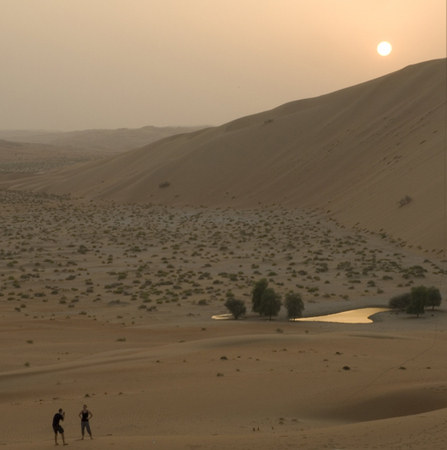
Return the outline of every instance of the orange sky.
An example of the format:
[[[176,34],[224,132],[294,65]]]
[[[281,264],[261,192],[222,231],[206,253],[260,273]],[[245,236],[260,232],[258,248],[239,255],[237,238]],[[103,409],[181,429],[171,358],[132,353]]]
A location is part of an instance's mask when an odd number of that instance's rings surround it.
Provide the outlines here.
[[[272,108],[289,101],[315,96],[375,78],[414,63],[446,56],[446,0],[2,0],[0,36],[0,129],[57,129],[61,130],[176,125],[220,124],[242,116]],[[393,52],[385,58],[377,54],[376,47],[384,39],[393,45]]]

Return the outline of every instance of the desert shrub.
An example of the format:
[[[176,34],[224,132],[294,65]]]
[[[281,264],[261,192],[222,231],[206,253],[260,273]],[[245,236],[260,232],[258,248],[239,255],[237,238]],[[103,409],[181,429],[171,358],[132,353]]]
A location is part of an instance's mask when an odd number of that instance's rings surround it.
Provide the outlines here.
[[[403,293],[405,294],[400,294],[393,297],[389,300],[389,307],[393,309],[398,309],[404,311],[406,310],[410,303],[411,299],[411,294],[409,293]]]
[[[440,293],[439,289],[433,286],[429,288],[428,287],[427,297],[426,301],[425,306],[431,306],[433,311],[435,306],[440,306],[442,299],[441,293]]]
[[[406,195],[406,196],[400,199],[398,203],[399,207],[402,207],[406,205],[412,201],[412,198],[410,196]]]
[[[271,321],[272,316],[277,316],[281,308],[281,296],[275,292],[273,288],[266,288],[263,292],[261,297],[261,301],[259,311],[262,316],[268,316]]]
[[[229,311],[233,316],[235,320],[242,316],[246,313],[246,308],[245,304],[246,303],[241,300],[236,299],[232,297],[228,298],[224,305]]]
[[[328,265],[327,263],[318,263],[316,269],[316,271],[317,273],[326,272],[329,270]]]
[[[298,317],[302,317],[302,313],[304,306],[300,293],[288,292],[285,297],[285,306],[287,310],[287,317],[294,319]]]
[[[337,270],[351,270],[352,268],[351,262],[349,261],[343,261],[345,262],[340,262],[337,266]]]
[[[166,182],[163,182],[159,184],[159,188],[165,188],[170,186],[170,182],[168,181],[164,181]]]

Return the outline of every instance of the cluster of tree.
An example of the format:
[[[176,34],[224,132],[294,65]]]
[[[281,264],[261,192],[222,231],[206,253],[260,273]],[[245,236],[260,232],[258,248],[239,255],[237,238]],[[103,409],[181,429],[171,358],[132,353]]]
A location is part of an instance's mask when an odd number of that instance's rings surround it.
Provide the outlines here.
[[[432,307],[432,308],[440,306],[442,299],[439,289],[433,286],[428,288],[424,286],[412,287],[410,294],[409,292],[392,297],[389,301],[389,307],[393,309],[398,309],[404,311],[409,314],[416,314],[418,317],[425,312],[425,307]]]
[[[277,316],[282,306],[281,296],[272,289],[268,287],[268,281],[264,278],[255,283],[252,293],[252,311],[258,313],[262,316],[272,318],[272,316]],[[284,301],[284,305],[287,311],[287,317],[294,319],[302,316],[302,312],[304,309],[304,305],[300,294],[292,292],[286,294]]]
[[[262,316],[271,318],[278,315],[282,306],[281,295],[276,292],[273,288],[269,288],[267,280],[264,278],[255,283],[252,292],[252,311],[258,313]],[[287,317],[293,319],[301,317],[304,309],[304,305],[300,294],[292,292],[286,293],[284,304],[287,310]],[[245,304],[242,300],[238,300],[234,298],[230,298],[225,302],[225,306],[233,316],[235,320],[242,316],[246,313],[246,308]]]

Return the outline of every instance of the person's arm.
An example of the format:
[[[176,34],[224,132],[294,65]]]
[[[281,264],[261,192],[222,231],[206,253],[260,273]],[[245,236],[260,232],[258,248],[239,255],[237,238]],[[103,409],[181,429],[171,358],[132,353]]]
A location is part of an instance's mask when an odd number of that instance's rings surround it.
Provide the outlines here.
[[[93,416],[94,415],[90,412],[92,411],[89,411],[89,418],[90,420]]]
[[[78,416],[80,416],[78,417],[82,419],[82,411],[81,411]]]
[[[65,412],[62,412],[61,415],[61,420],[64,421],[65,416]]]

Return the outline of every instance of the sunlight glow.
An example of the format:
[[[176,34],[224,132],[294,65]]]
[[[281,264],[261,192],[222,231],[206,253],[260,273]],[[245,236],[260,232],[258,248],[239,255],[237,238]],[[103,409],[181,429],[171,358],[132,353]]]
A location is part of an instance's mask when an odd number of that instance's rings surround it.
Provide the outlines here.
[[[378,45],[377,49],[378,53],[382,56],[386,56],[390,53],[392,49],[391,45],[387,42],[382,42]]]

